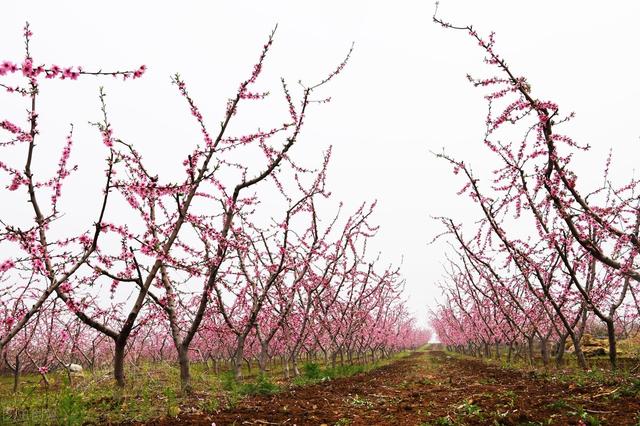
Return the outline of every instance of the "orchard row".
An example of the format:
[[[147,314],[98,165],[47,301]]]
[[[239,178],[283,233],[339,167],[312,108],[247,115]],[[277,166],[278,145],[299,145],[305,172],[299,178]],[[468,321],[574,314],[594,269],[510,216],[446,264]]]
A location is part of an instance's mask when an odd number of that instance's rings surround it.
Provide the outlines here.
[[[609,342],[607,350],[612,369],[617,367],[617,341],[638,332],[640,266],[639,262],[640,188],[636,177],[611,176],[611,155],[602,166],[601,176],[578,175],[575,159],[589,150],[560,130],[574,115],[564,113],[554,101],[536,98],[525,78],[517,74],[495,50],[494,35],[484,39],[471,27],[458,27],[436,19],[445,28],[467,32],[485,53],[485,63],[496,73],[489,78],[477,79],[468,77],[472,84],[484,91],[488,106],[484,144],[494,155],[493,176],[477,177],[469,164],[443,153],[438,156],[451,164],[465,182],[459,194],[468,197],[481,216],[476,225],[463,225],[450,218],[439,218],[444,228],[443,237],[448,239],[454,250],[448,261],[446,277],[442,283],[444,298],[432,314],[431,323],[440,340],[451,348],[482,356],[507,350],[509,358],[516,348],[525,348],[525,356],[532,362],[539,346],[544,364],[555,354],[557,363],[563,364],[566,348],[572,348],[578,363],[585,370],[589,366],[581,344],[586,330],[600,330]]]
[[[70,165],[74,141],[73,127],[61,147],[53,177],[37,170],[39,149],[46,139],[40,134],[38,100],[50,84],[73,84],[72,80],[110,76],[125,80],[143,77],[145,65],[131,71],[106,72],[39,64],[31,55],[31,31],[25,26],[26,57],[17,63],[6,61],[0,65],[1,86],[27,110],[26,117],[0,120],[2,158],[0,162],[4,191],[0,235],[0,350],[5,366],[18,378],[21,371],[37,371],[45,381],[51,368],[71,369],[77,363],[92,369],[111,364],[117,384],[124,387],[126,362],[169,361],[178,363],[183,390],[191,388],[190,362],[230,361],[240,379],[243,364],[255,359],[263,371],[274,357],[281,359],[296,373],[302,355],[321,355],[329,362],[373,359],[429,341],[429,332],[416,327],[402,297],[403,281],[397,267],[386,265],[366,251],[378,228],[370,223],[375,204],[364,203],[350,213],[332,200],[325,184],[330,148],[311,170],[293,160],[309,110],[329,100],[316,94],[342,71],[351,53],[325,79],[313,84],[300,84],[294,96],[283,79],[279,91],[286,114],[271,127],[239,135],[228,130],[246,105],[277,95],[255,89],[274,37],[272,33],[251,72],[228,101],[220,125],[211,128],[179,74],[172,79],[202,137],[174,170],[156,170],[110,121],[105,91],[100,89],[101,118],[93,123],[99,136],[96,152],[105,157],[101,191],[79,195],[83,199],[99,200],[94,211],[82,211],[88,225],[85,231],[70,235],[65,217],[66,189],[78,167]],[[182,179],[166,177],[181,173]]]

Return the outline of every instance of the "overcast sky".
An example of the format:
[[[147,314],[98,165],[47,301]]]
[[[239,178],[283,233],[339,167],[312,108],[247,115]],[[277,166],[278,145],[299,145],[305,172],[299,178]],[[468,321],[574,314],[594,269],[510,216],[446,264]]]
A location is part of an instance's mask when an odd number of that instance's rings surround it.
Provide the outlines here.
[[[23,56],[22,29],[24,21],[30,21],[34,34],[32,50],[36,63],[84,66],[88,69],[126,69],[146,64],[150,69],[142,80],[126,83],[110,79],[52,83],[43,89],[41,109],[44,139],[61,144],[70,122],[75,123],[78,149],[73,159],[86,170],[102,165],[101,143],[87,122],[98,120],[97,87],[103,83],[108,91],[111,118],[118,133],[134,143],[155,166],[178,170],[174,163],[199,140],[198,130],[168,77],[180,71],[210,124],[219,122],[227,100],[247,76],[270,30],[278,23],[277,37],[260,87],[276,89],[281,75],[291,82],[318,80],[339,63],[353,41],[356,45],[352,60],[341,76],[322,90],[333,102],[314,107],[295,154],[303,161],[315,162],[323,149],[333,144],[329,183],[335,198],[352,207],[365,200],[379,200],[376,221],[381,227],[375,246],[387,261],[402,262],[409,305],[424,324],[427,308],[438,294],[434,283],[441,278],[444,244],[427,245],[441,229],[429,216],[447,215],[464,222],[479,217],[471,204],[455,195],[463,182],[428,152],[443,149],[472,165],[479,176],[491,169],[492,155],[481,145],[485,110],[482,93],[466,82],[465,74],[488,75],[479,48],[462,32],[446,31],[431,22],[435,2],[425,1],[113,1],[6,1],[0,14],[0,60],[20,61]],[[631,1],[440,1],[440,16],[456,24],[473,24],[480,33],[497,32],[497,47],[516,73],[527,76],[536,96],[558,102],[563,111],[576,111],[576,119],[564,129],[579,141],[592,146],[592,150],[576,159],[583,177],[597,177],[608,149],[613,148],[615,172],[628,177],[639,157],[640,67],[638,52],[640,3]],[[89,177],[75,181],[76,190],[93,184]],[[0,103],[1,114],[13,114],[9,105]],[[68,200],[73,209],[83,207]]]

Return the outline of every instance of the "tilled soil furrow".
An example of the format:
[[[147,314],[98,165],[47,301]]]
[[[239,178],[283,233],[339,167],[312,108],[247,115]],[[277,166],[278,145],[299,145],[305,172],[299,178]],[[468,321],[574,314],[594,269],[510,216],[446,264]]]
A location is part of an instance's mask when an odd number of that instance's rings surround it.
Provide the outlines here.
[[[186,414],[178,419],[165,419],[153,422],[152,425],[184,424],[189,425],[317,425],[452,425],[591,424],[626,425],[636,424],[636,415],[640,410],[640,401],[632,397],[607,398],[597,396],[603,392],[602,385],[579,385],[540,378],[532,373],[505,369],[477,360],[450,356],[441,351],[418,352],[370,372],[301,387],[293,387],[274,395],[247,397],[234,408],[214,414]]]

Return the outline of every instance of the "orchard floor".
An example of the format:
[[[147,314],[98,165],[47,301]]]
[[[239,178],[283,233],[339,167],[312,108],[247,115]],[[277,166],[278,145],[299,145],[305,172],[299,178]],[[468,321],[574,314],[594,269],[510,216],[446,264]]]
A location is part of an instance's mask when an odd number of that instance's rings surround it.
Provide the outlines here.
[[[543,374],[509,369],[474,359],[449,355],[443,351],[429,350],[413,353],[388,365],[366,373],[307,386],[290,388],[272,396],[253,396],[243,399],[233,408],[213,414],[185,414],[176,419],[157,420],[148,424],[161,426],[174,424],[195,425],[331,425],[562,425],[568,424],[603,425],[638,425],[640,409],[640,384],[619,383],[605,380],[583,380],[578,376],[568,377],[558,373]]]

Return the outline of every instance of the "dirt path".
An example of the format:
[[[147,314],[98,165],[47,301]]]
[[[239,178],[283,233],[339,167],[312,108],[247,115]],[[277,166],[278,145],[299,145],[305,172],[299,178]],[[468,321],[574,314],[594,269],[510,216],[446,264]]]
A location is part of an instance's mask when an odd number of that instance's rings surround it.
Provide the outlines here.
[[[615,386],[580,385],[540,379],[531,374],[503,369],[474,360],[451,357],[440,351],[419,352],[368,373],[303,387],[292,388],[275,395],[249,397],[240,402],[236,408],[209,415],[189,415],[173,421],[165,420],[151,423],[155,425],[179,424],[208,425],[281,425],[465,425],[502,424],[506,425],[581,424],[637,425],[640,405],[637,395],[620,396],[620,392],[609,393]]]

